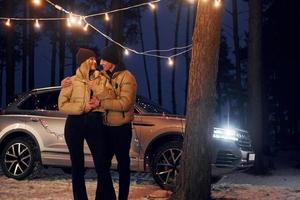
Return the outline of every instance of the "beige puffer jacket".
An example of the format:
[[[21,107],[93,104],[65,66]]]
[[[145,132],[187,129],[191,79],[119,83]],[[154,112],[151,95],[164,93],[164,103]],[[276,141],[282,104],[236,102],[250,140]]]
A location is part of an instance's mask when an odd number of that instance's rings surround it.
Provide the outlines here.
[[[116,94],[112,86],[109,82],[108,77],[102,72],[97,71],[97,72],[93,74],[95,75],[93,79],[92,77],[93,83],[94,81],[92,88],[91,88],[93,92],[93,96],[97,97],[100,101],[100,102],[107,99],[114,99],[116,98]],[[104,108],[100,105],[100,106],[92,111],[105,112]]]
[[[88,87],[87,83],[89,79],[89,72],[90,68],[87,59],[87,61],[83,62],[80,67],[76,70],[76,74],[75,75],[71,77],[72,83],[72,85],[68,87],[62,88],[58,99],[58,103],[59,111],[69,115],[79,115],[84,113],[84,110],[86,103],[87,105],[90,99],[90,90]]]
[[[107,79],[105,85],[108,90],[114,89],[113,90],[117,96],[114,98],[109,98],[101,100],[101,106],[105,111],[104,123],[109,126],[119,126],[128,123],[132,121],[134,117],[134,105],[136,100],[137,84],[135,79],[133,75],[127,70],[123,70],[114,73],[111,79],[110,78],[105,71],[99,72],[104,75]]]

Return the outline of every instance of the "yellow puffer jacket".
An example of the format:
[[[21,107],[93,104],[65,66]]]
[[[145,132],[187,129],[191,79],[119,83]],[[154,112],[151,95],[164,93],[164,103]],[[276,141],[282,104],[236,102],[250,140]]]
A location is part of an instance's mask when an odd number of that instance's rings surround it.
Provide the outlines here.
[[[87,83],[89,79],[89,72],[90,68],[87,60],[81,64],[81,65],[76,71],[75,75],[71,77],[72,83],[72,85],[68,87],[62,88],[58,99],[58,103],[59,111],[69,115],[79,115],[84,113],[84,110],[86,103],[87,105],[90,99],[90,95],[91,91],[88,87]]]
[[[114,99],[116,98],[116,94],[112,86],[109,82],[109,80],[107,76],[102,72],[97,71],[94,75],[93,82],[94,82],[92,88],[91,88],[93,92],[93,96],[96,96],[100,101],[100,102],[107,99]],[[93,111],[104,112],[105,112],[104,108],[100,105],[100,106],[94,109]]]
[[[104,123],[109,126],[119,126],[128,123],[132,121],[134,117],[134,105],[136,100],[137,84],[135,79],[133,75],[127,70],[123,70],[114,73],[111,79],[104,70],[100,72],[107,78],[105,83],[107,91],[112,89],[115,93],[116,97],[114,98],[109,98],[101,100],[101,106],[105,111]]]

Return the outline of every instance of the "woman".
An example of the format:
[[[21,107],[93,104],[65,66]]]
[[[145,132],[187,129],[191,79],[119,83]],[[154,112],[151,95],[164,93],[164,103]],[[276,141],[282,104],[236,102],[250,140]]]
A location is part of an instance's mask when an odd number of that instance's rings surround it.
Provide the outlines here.
[[[113,188],[109,185],[100,184],[100,180],[104,182],[106,181],[111,182],[111,177],[106,174],[108,173],[103,173],[103,168],[108,169],[110,164],[105,153],[107,147],[106,140],[102,121],[103,111],[101,108],[97,107],[99,102],[93,95],[97,96],[99,98],[107,98],[107,95],[114,95],[110,92],[104,91],[100,73],[96,69],[96,54],[91,50],[80,48],[76,55],[78,68],[75,75],[71,77],[72,84],[67,87],[62,87],[59,97],[59,110],[68,115],[65,126],[65,139],[69,150],[72,167],[72,181],[74,200],[88,200],[85,184],[84,175],[84,139],[86,140],[93,157],[95,167],[98,177],[98,181],[96,195],[96,199],[101,199],[108,200],[112,198],[107,195],[112,193]]]

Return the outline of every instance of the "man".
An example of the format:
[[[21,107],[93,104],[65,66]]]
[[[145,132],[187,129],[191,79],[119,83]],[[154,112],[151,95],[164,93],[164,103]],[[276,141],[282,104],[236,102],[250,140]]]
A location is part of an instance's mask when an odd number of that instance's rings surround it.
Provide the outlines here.
[[[134,115],[134,106],[136,98],[137,85],[134,77],[126,68],[123,64],[121,57],[116,46],[111,45],[102,49],[100,64],[103,68],[102,74],[107,78],[109,87],[113,87],[116,97],[112,99],[105,99],[98,103],[105,111],[104,122],[106,130],[108,134],[108,140],[110,148],[109,151],[109,155],[110,163],[114,155],[115,155],[118,162],[119,182],[119,200],[127,200],[129,192],[130,180],[130,160],[129,153],[132,135],[132,122]]]

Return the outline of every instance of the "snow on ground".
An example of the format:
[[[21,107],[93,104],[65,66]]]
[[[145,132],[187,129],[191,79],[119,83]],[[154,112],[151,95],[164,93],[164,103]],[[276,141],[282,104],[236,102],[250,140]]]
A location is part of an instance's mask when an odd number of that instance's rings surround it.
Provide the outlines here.
[[[270,172],[270,174],[263,176],[255,176],[247,173],[237,172],[226,176],[216,184],[212,186],[212,198],[218,200],[300,200],[300,169],[295,167],[297,163],[298,154],[286,154],[276,157],[274,167],[276,168]],[[0,199],[11,200],[36,200],[45,199],[65,200],[72,199],[72,189],[70,175],[63,174],[62,170],[54,168],[43,169],[36,179],[19,181],[6,178],[0,170]],[[162,190],[156,185],[149,173],[132,173],[129,200],[165,200],[170,196],[171,192]],[[88,170],[86,174],[86,182],[89,199],[94,199],[94,195],[96,187],[96,176],[94,170]],[[118,188],[118,182],[117,173],[112,171],[116,192]]]

